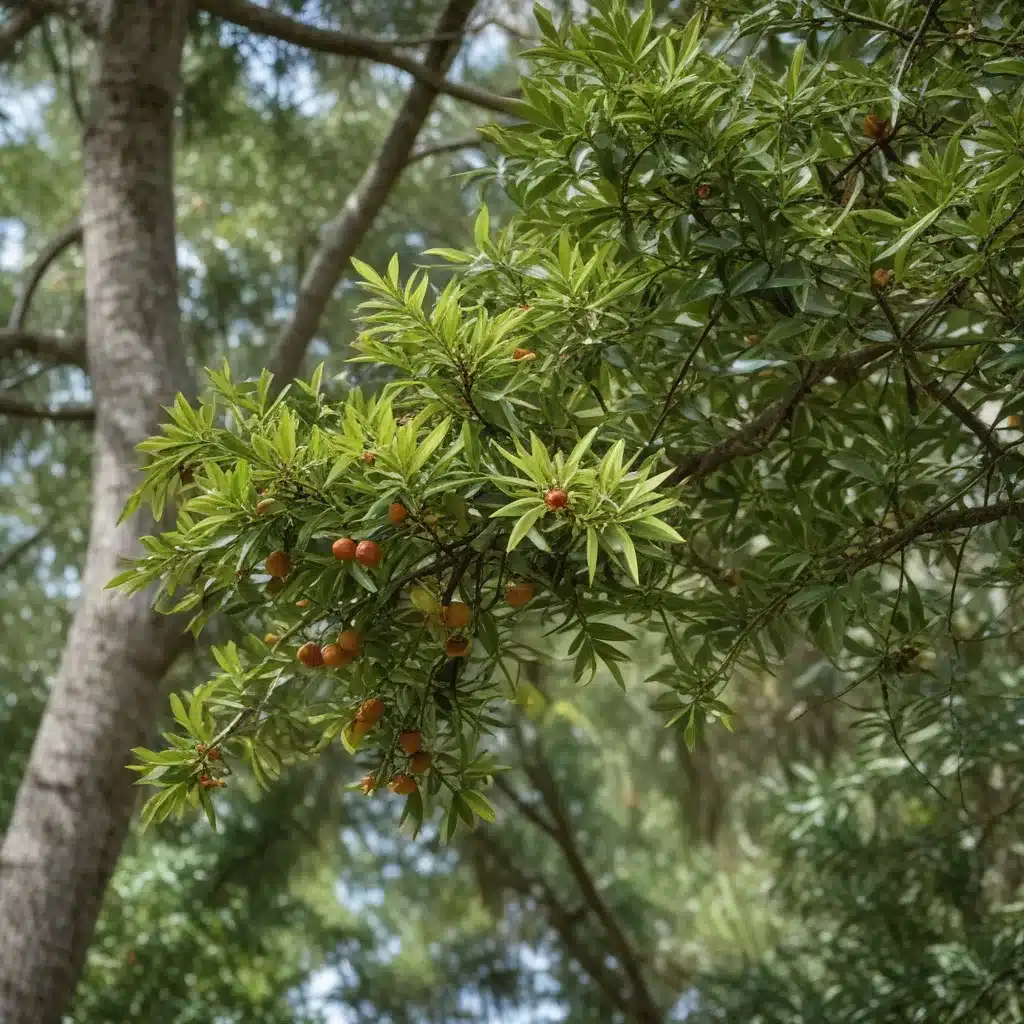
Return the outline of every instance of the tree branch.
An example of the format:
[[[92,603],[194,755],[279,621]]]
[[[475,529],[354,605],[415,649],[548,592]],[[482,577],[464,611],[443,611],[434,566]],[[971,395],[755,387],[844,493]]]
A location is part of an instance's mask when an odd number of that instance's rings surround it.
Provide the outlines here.
[[[849,559],[839,567],[837,575],[849,578],[871,565],[881,562],[919,537],[931,534],[941,534],[988,524],[1010,517],[1024,517],[1024,501],[1008,501],[990,505],[958,510],[941,511],[921,518]]]
[[[59,332],[26,330],[21,328],[0,328],[0,358],[15,354],[26,354],[60,365],[72,365],[82,369],[86,369],[86,347],[84,338],[73,336],[67,336]]]
[[[63,229],[44,249],[39,255],[28,272],[28,277],[9,317],[8,326],[13,329],[21,328],[24,324],[34,294],[50,265],[70,246],[81,242],[83,234],[81,222],[76,218],[73,222]]]
[[[50,530],[54,524],[51,519],[28,537],[16,544],[0,556],[0,574],[4,573],[13,565],[28,551],[38,543]]]
[[[17,400],[0,395],[0,416],[22,419],[48,419],[54,421],[68,422],[75,421],[93,423],[95,416],[95,411],[91,405],[75,403],[71,403],[53,408]]]
[[[704,451],[692,454],[682,460],[669,480],[671,486],[688,479],[695,480],[700,479],[734,458],[759,452],[765,448],[795,408],[817,384],[831,375],[847,373],[861,369],[893,351],[892,344],[880,344],[861,349],[847,355],[821,360],[809,364],[799,385],[787,396],[774,403],[743,427]]]
[[[435,156],[466,149],[480,148],[488,142],[477,133],[476,133],[445,142],[424,146],[413,151],[408,158],[406,166],[410,165]]]
[[[427,118],[438,92],[436,85],[417,80],[410,88],[405,100],[376,156],[347,200],[341,214],[325,227],[320,247],[313,257],[301,283],[294,311],[280,334],[270,367],[274,375],[272,388],[275,394],[298,374],[304,355],[339,280],[348,269],[351,259],[409,160],[418,134]],[[438,36],[461,35],[476,0],[450,0],[437,25]],[[459,42],[441,41],[428,48],[424,63],[440,79],[458,52]]]
[[[488,830],[480,829],[470,837],[508,880],[508,884],[524,897],[536,899],[546,913],[552,928],[558,933],[570,955],[600,988],[610,1003],[627,1017],[635,1019],[635,1008],[624,992],[622,984],[602,958],[583,944],[576,916],[561,904],[552,888],[542,879],[529,877],[521,870]]]
[[[41,23],[49,12],[44,5],[21,8],[14,11],[0,26],[0,60],[6,60],[12,55],[19,42]]]
[[[533,756],[524,763],[529,776],[541,795],[552,821],[551,829],[535,817],[531,816],[558,844],[585,902],[601,923],[608,937],[611,949],[629,980],[637,1019],[654,1024],[663,1020],[663,1015],[651,995],[637,955],[615,916],[602,897],[580,851],[570,820],[549,767],[534,744]]]
[[[200,0],[198,6],[209,13],[249,30],[309,49],[340,56],[366,59],[402,70],[437,93],[443,93],[489,110],[511,114],[517,114],[517,101],[474,86],[450,81],[445,78],[444,71],[435,66],[428,56],[422,62],[398,51],[393,43],[331,29],[324,29],[305,24],[278,12],[244,0]],[[432,49],[439,45],[447,48],[461,32],[439,26]]]

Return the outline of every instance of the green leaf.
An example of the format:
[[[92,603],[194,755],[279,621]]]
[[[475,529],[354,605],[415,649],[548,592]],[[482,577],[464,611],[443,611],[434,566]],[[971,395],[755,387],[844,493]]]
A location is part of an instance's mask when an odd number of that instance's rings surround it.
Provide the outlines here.
[[[506,551],[512,552],[526,536],[535,524],[549,510],[542,502],[540,505],[526,512],[515,525],[509,538]]]
[[[589,582],[592,585],[595,579],[597,570],[599,541],[597,531],[593,526],[588,526],[587,531],[587,558]]]

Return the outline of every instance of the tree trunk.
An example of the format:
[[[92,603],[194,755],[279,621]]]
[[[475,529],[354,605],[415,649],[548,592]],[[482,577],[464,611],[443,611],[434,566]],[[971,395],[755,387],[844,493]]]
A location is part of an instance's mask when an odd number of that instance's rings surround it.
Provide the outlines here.
[[[92,521],[82,593],[0,855],[0,1023],[5,1024],[57,1024],[71,1002],[109,877],[116,863],[134,805],[129,749],[146,738],[154,721],[162,676],[182,646],[180,622],[151,612],[149,594],[129,598],[103,590],[124,556],[137,553],[144,520],[114,525],[138,477],[136,444],[156,430],[176,390],[191,391],[179,337],[172,181],[174,110],[189,0],[98,0],[91,9],[99,20],[91,84],[90,113],[84,137],[85,193],[83,216],[88,318],[88,360],[96,409],[93,460]]]

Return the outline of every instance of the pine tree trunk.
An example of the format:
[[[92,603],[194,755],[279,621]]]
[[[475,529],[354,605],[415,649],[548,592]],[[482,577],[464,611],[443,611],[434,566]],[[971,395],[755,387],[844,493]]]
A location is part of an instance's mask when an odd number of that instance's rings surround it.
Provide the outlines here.
[[[98,0],[91,5],[99,21],[90,92],[90,115],[84,138],[85,192],[83,215],[88,317],[88,360],[96,411],[93,458],[92,522],[81,596],[0,855],[0,1023],[5,1024],[58,1024],[71,1002],[107,884],[118,857],[134,805],[129,749],[149,735],[163,674],[182,646],[180,622],[152,613],[145,593],[131,599],[103,590],[124,556],[137,552],[139,535],[149,531],[143,515],[115,527],[125,499],[138,480],[137,443],[155,431],[176,390],[191,390],[179,338],[172,182],[174,110],[189,0]]]

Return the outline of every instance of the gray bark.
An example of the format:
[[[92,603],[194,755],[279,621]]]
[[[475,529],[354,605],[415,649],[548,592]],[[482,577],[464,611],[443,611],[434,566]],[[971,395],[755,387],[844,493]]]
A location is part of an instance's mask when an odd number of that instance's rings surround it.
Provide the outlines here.
[[[94,5],[98,26],[84,154],[86,184],[83,217],[86,276],[88,358],[96,410],[93,457],[92,522],[82,593],[0,855],[0,1023],[5,1024],[57,1024],[70,1004],[107,883],[120,851],[134,805],[129,749],[146,738],[156,715],[162,676],[183,645],[180,622],[152,612],[147,593],[131,598],[103,590],[124,556],[136,553],[146,524],[141,516],[115,527],[125,499],[138,480],[137,443],[155,432],[176,390],[191,391],[179,338],[172,182],[174,108],[189,0],[102,0]]]
[[[439,92],[437,85],[418,79],[410,88],[386,138],[337,218],[324,227],[320,246],[303,277],[293,312],[280,334],[270,368],[274,375],[274,392],[279,391],[300,372],[305,352],[317,329],[335,288],[413,153],[417,137]],[[475,0],[449,0],[436,26],[437,41],[428,48],[423,65],[441,77],[448,70],[460,47],[462,33],[475,5]]]

